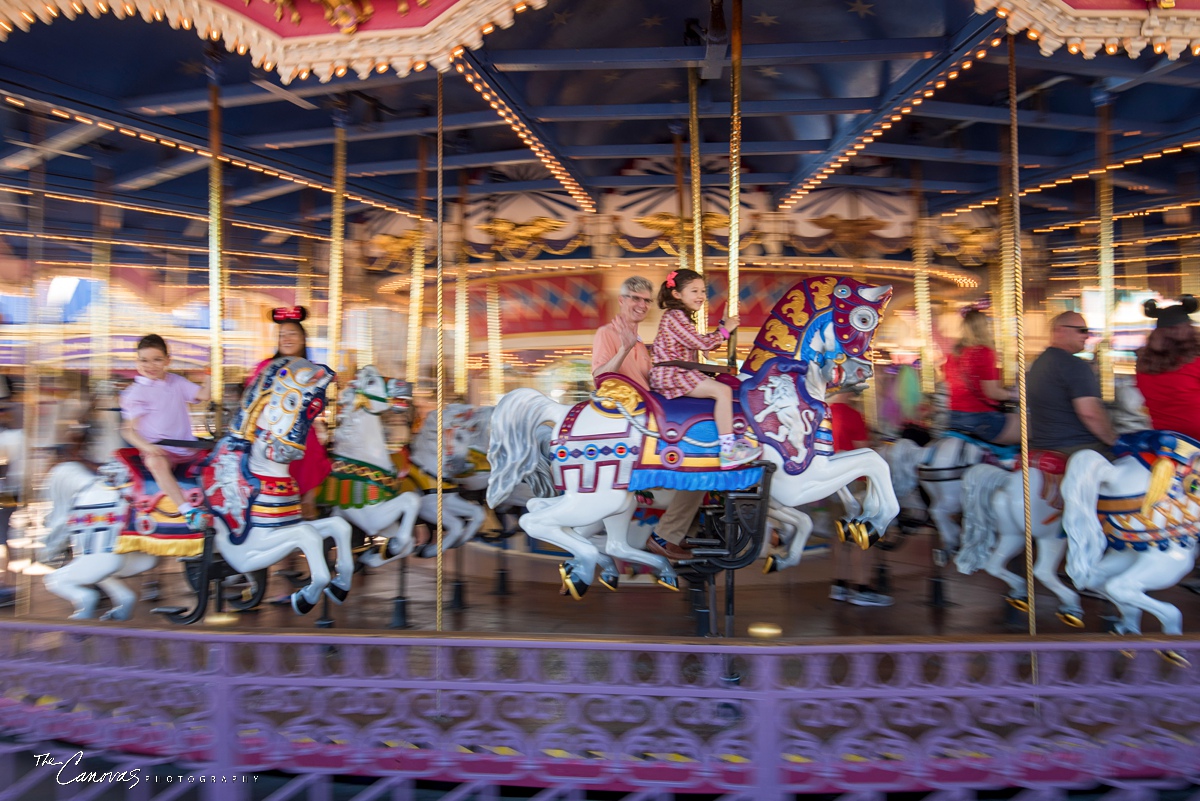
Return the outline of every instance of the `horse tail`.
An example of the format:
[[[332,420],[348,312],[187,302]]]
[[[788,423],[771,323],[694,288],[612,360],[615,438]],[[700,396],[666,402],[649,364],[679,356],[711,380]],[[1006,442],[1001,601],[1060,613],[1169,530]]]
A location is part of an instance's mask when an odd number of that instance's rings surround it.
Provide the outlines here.
[[[1063,526],[1068,538],[1067,573],[1078,589],[1088,589],[1095,568],[1106,550],[1107,540],[1097,516],[1097,506],[1100,484],[1107,480],[1113,466],[1101,455],[1091,450],[1083,450],[1070,457],[1060,491],[1064,501]]]
[[[923,456],[923,448],[911,440],[902,438],[894,441],[887,450],[886,459],[889,466],[893,488],[897,499],[901,499],[907,496],[916,489],[918,481],[917,476],[917,467]]]
[[[968,469],[964,474],[962,485],[963,499],[962,535],[960,550],[956,557],[956,566],[961,573],[969,575],[983,567],[996,546],[996,513],[994,509],[993,499],[997,492],[1003,489],[1013,474],[993,465],[979,464]]]
[[[496,406],[491,419],[491,438],[488,451],[488,459],[492,470],[487,492],[487,504],[496,509],[511,495],[516,486],[524,481],[529,482],[536,493],[543,497],[553,494],[553,483],[550,471],[549,440],[553,433],[545,424],[558,425],[569,408],[546,398],[541,392],[528,388],[522,388],[506,394]]]

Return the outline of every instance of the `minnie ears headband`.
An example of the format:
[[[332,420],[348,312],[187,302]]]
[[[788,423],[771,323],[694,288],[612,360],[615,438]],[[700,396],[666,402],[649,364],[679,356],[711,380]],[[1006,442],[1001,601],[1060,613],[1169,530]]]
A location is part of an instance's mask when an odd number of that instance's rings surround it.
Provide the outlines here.
[[[1191,321],[1188,316],[1200,309],[1200,303],[1194,295],[1182,295],[1180,303],[1160,308],[1154,300],[1149,300],[1144,303],[1145,316],[1157,320],[1157,327],[1166,327],[1178,325],[1190,325]]]
[[[293,306],[291,307],[279,307],[271,309],[270,316],[271,321],[277,324],[281,324],[287,322],[301,323],[307,319],[307,311],[305,307],[301,306]]]

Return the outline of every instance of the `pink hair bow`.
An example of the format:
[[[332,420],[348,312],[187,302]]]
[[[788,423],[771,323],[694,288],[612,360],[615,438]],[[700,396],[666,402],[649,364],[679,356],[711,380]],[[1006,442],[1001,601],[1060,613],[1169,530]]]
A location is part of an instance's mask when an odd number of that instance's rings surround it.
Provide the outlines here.
[[[676,284],[675,279],[678,271],[673,271],[668,274],[665,282],[667,287],[671,288],[675,288]]]

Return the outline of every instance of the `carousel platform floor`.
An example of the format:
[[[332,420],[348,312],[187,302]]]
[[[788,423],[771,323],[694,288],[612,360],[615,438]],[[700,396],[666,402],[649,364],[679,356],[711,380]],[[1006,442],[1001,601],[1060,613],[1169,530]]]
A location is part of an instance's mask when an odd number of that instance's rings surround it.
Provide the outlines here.
[[[1002,599],[1004,585],[984,573],[963,577],[951,565],[943,570],[946,607],[931,606],[931,537],[927,532],[906,538],[898,549],[878,555],[887,560],[893,607],[859,607],[829,599],[831,561],[827,549],[818,548],[798,567],[737,589],[735,636],[745,637],[752,623],[777,624],[785,641],[824,640],[835,637],[998,635],[1027,631],[1024,615],[1014,614]],[[613,637],[632,635],[667,638],[692,637],[698,633],[688,590],[676,593],[651,583],[649,575],[623,579],[618,593],[597,584],[579,602],[558,594],[558,584],[511,582],[509,596],[494,595],[494,579],[476,578],[465,586],[466,609],[452,609],[454,556],[445,557],[443,630],[449,632],[568,637],[595,635]],[[399,573],[395,563],[373,572],[357,574],[351,595],[343,606],[329,605],[336,632],[389,631]],[[305,617],[296,616],[289,606],[269,602],[291,591],[285,578],[276,574],[271,577],[266,602],[257,610],[239,614],[237,622],[223,628],[237,630],[312,630],[322,615],[321,606]],[[412,560],[407,576],[407,630],[424,633],[436,630],[434,560]],[[150,611],[154,606],[189,605],[192,598],[179,571],[171,560],[162,560],[152,575],[159,580],[161,598],[137,603],[133,626],[168,627],[173,625]],[[40,577],[16,577],[21,592],[31,592],[30,600],[0,610],[0,616],[53,621],[67,618],[69,605],[46,590]],[[1200,596],[1179,586],[1154,595],[1181,608],[1186,632],[1200,631]],[[1065,634],[1073,631],[1054,618],[1058,599],[1041,589],[1037,596],[1037,632]],[[1084,597],[1086,631],[1101,632],[1112,607],[1098,599]],[[488,546],[471,544],[469,558],[492,560]],[[557,573],[553,562],[539,562],[538,567],[553,582]],[[1149,635],[1159,632],[1158,623],[1147,615],[1142,627]],[[717,608],[724,622],[723,578],[720,578]],[[129,586],[138,588],[144,577],[134,577]],[[1011,566],[1023,573],[1023,562]],[[741,572],[759,569],[761,562]]]

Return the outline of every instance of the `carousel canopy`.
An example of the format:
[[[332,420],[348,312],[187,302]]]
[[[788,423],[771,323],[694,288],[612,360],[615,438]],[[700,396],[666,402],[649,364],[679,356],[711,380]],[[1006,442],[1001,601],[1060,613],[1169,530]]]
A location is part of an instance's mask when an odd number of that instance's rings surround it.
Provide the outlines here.
[[[0,126],[0,229],[9,252],[65,267],[90,260],[100,230],[110,231],[113,264],[153,261],[185,271],[206,260],[210,77],[219,85],[231,259],[257,271],[264,286],[293,273],[303,245],[327,239],[335,125],[348,128],[348,210],[354,220],[416,209],[422,152],[432,168],[437,74],[444,76],[447,191],[497,199],[521,193],[541,194],[582,217],[632,193],[673,194],[675,141],[681,136],[686,160],[689,68],[696,68],[705,188],[727,186],[730,97],[729,3],[718,0],[413,0],[390,4],[304,0],[0,0]],[[744,14],[742,185],[760,208],[820,217],[822,192],[875,191],[905,198],[919,187],[932,218],[966,226],[997,207],[1007,134],[1008,30],[1015,32],[1024,227],[1068,239],[1095,214],[1093,175],[1104,168],[1114,177],[1118,220],[1164,210],[1147,225],[1187,223],[1194,203],[1200,135],[1200,0],[875,0],[748,0]],[[45,195],[45,237],[35,245],[27,236],[32,193]],[[1102,159],[1098,133],[1107,125],[1111,153]]]

